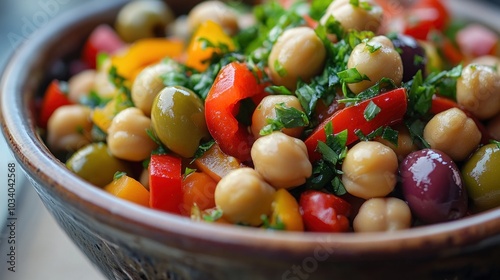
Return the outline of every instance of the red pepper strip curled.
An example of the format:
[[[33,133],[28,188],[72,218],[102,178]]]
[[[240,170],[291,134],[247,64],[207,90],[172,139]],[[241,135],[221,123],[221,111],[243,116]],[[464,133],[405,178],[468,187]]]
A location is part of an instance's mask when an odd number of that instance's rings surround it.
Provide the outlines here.
[[[215,80],[213,85],[208,94],[205,101],[205,117],[208,129],[210,133],[223,152],[242,161],[247,161],[251,160],[250,151],[254,138],[248,130],[246,126],[239,122],[236,117],[238,115],[241,101],[248,98],[252,99],[254,104],[258,104],[267,94],[265,91],[266,84],[260,84],[258,79],[250,69],[244,64],[237,62],[233,62],[222,68]]]
[[[320,124],[305,141],[310,160],[313,161],[319,160],[322,156],[316,150],[319,141],[326,142],[325,127],[327,123],[332,123],[334,134],[347,130],[348,134],[346,145],[353,144],[358,138],[355,133],[356,130],[359,130],[366,135],[383,126],[390,126],[402,120],[407,110],[407,101],[406,90],[402,87],[361,102],[353,106],[347,107],[336,112]],[[371,120],[366,120],[364,114],[366,107],[372,102],[380,108],[380,112]]]

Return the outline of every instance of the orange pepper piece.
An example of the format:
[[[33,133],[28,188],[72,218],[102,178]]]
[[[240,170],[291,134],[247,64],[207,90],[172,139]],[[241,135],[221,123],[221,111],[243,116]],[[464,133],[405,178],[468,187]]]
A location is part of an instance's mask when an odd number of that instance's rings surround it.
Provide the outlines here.
[[[208,175],[217,182],[223,177],[230,171],[242,167],[242,165],[240,161],[234,157],[228,155],[221,151],[219,146],[216,142],[212,147],[205,152],[202,156],[196,159],[194,163],[198,169]]]
[[[181,209],[181,213],[185,215],[190,216],[192,207],[196,205],[201,211],[211,208],[215,207],[215,203],[214,194],[217,183],[216,181],[206,174],[201,172],[193,172],[186,176],[182,182],[183,196],[183,209]]]
[[[138,204],[144,206],[149,207],[149,199],[150,195],[148,190],[138,181],[126,175],[124,175],[116,179],[115,179],[109,184],[104,187],[104,190],[118,197]]]
[[[210,64],[206,62],[211,58],[213,54],[221,51],[216,47],[207,47],[203,41],[203,40],[207,40],[215,46],[223,44],[227,46],[229,51],[233,51],[235,48],[234,44],[230,36],[226,34],[222,27],[213,21],[208,20],[201,24],[195,32],[190,41],[187,51],[187,56],[186,65],[201,72],[206,70]]]
[[[274,200],[272,205],[273,209],[273,213],[270,221],[271,226],[276,226],[281,223],[285,226],[285,230],[290,231],[304,231],[304,226],[302,217],[300,213],[298,203],[294,197],[285,189],[280,189],[276,191]]]
[[[112,57],[112,65],[116,67],[118,74],[131,81],[137,76],[139,72],[147,66],[160,61],[166,57],[175,58],[180,57],[184,49],[184,43],[179,40],[163,38],[145,38],[137,41],[130,46],[125,52],[117,54]]]

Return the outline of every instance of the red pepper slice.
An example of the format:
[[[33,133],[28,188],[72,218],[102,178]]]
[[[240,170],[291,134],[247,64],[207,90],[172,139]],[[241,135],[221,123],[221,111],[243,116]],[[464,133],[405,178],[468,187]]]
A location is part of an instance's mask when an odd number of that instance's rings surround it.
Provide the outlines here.
[[[361,102],[356,105],[344,108],[336,112],[320,124],[304,142],[308,150],[309,158],[313,161],[320,159],[321,155],[315,151],[317,147],[318,141],[326,142],[325,127],[327,123],[332,123],[334,133],[338,133],[344,130],[348,131],[347,145],[351,144],[359,138],[354,133],[358,129],[366,135],[374,131],[382,126],[390,126],[402,120],[406,112],[407,106],[407,101],[406,90],[402,87]],[[368,121],[364,116],[364,111],[371,101],[380,108],[380,112],[372,119]]]
[[[349,221],[348,217],[351,212],[351,206],[348,202],[337,196],[319,191],[313,190],[308,190],[301,194],[299,202],[299,206],[301,211],[304,224],[307,231],[322,232],[346,232],[349,228]]]
[[[489,143],[492,138],[488,130],[483,123],[467,110],[454,101],[454,100],[436,95],[434,95],[432,101],[431,106],[430,113],[434,115],[452,108],[458,108],[462,110],[467,116],[473,120],[481,133],[482,137],[481,138],[481,143],[485,145]]]
[[[254,138],[245,126],[236,119],[240,106],[240,102],[245,99],[251,98],[254,104],[258,104],[267,94],[265,91],[266,84],[261,84],[252,71],[245,64],[237,62],[232,62],[220,70],[206,98],[205,103],[205,117],[208,129],[210,133],[223,152],[242,161],[247,161],[251,160],[250,151]]]
[[[84,46],[82,57],[83,60],[90,68],[95,69],[96,67],[96,59],[98,54],[102,52],[103,53],[111,54],[125,46],[125,44],[114,30],[110,26],[103,24],[95,28],[88,38]]]
[[[43,98],[40,110],[39,120],[39,126],[46,129],[48,121],[50,117],[56,109],[62,106],[67,105],[73,104],[68,97],[66,92],[61,89],[61,83],[57,80],[53,80],[47,88]]]
[[[182,173],[181,169],[182,167],[182,163],[180,158],[166,154],[161,154],[157,155],[152,155],[151,157],[149,169],[150,191],[150,206],[151,208],[177,214],[181,214],[183,207]]]

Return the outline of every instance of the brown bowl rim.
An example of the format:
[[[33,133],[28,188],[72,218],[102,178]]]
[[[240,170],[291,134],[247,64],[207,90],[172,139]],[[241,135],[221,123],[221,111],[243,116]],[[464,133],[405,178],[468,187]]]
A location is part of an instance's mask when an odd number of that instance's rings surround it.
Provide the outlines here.
[[[46,45],[47,38],[54,40],[54,34],[67,34],[73,25],[77,25],[92,15],[106,16],[127,1],[122,0],[96,5],[94,1],[62,16],[52,22],[37,33],[17,51],[6,67],[1,80],[0,119],[3,132],[9,146],[18,162],[29,177],[36,181],[43,182],[44,186],[63,198],[74,207],[97,221],[137,235],[142,235],[161,241],[162,236],[176,236],[198,240],[204,240],[213,245],[231,244],[242,248],[246,247],[261,248],[263,253],[275,250],[294,252],[306,255],[311,253],[320,245],[326,248],[331,248],[343,255],[356,257],[365,254],[376,254],[382,252],[405,253],[423,250],[423,244],[429,250],[465,246],[478,243],[489,238],[500,237],[500,208],[451,222],[434,225],[430,225],[392,233],[333,233],[310,233],[276,232],[258,229],[193,222],[185,218],[145,208],[120,200],[80,179],[69,171],[49,151],[38,136],[32,116],[28,108],[30,104],[28,97],[22,93],[34,94],[38,83],[25,73],[27,68],[35,73],[37,64],[41,63],[35,52]],[[462,15],[471,15],[466,1],[456,1],[451,9]],[[477,19],[484,22],[484,13],[482,18]],[[464,3],[464,9],[458,9]]]

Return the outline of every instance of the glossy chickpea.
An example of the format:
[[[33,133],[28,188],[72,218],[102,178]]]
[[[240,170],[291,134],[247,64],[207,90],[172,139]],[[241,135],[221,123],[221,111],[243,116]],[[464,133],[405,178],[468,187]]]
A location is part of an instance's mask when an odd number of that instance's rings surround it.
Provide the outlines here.
[[[264,98],[259,104],[252,115],[252,119],[251,130],[255,138],[261,137],[260,132],[264,127],[268,125],[267,119],[276,119],[276,105],[282,104],[287,108],[294,108],[300,111],[304,111],[297,97],[290,95],[269,95]],[[305,127],[296,127],[294,128],[284,128],[282,132],[292,137],[298,138],[302,133]]]
[[[465,159],[476,149],[480,142],[481,138],[481,133],[474,121],[470,118],[461,110],[457,108],[451,108],[436,115],[425,125],[423,137],[430,144],[431,148],[439,150],[447,154],[455,161],[461,161]]]
[[[361,198],[367,199],[377,197],[383,197],[392,192],[396,184],[396,175],[398,167],[398,160],[394,151],[388,147],[376,141],[362,141],[355,145],[348,151],[343,163],[342,168],[343,173],[342,177],[342,181],[348,193]]]
[[[238,20],[238,16],[236,12],[226,4],[220,1],[203,1],[197,5],[190,11],[188,15],[187,22],[188,29],[192,32],[197,29],[200,24],[208,20],[210,20],[216,23],[222,27],[228,34],[233,35],[237,33],[239,29]]]
[[[370,79],[359,82],[348,84],[349,89],[356,94],[361,92],[374,85],[383,78],[389,78],[397,85],[401,84],[403,76],[403,66],[401,57],[390,40],[384,36],[376,36],[369,40],[358,44],[353,50],[348,61],[348,68],[356,68],[361,75],[365,75]]]
[[[108,130],[107,141],[110,151],[115,157],[126,160],[133,161],[140,161],[148,158],[151,154],[152,150],[156,148],[157,144],[148,136],[147,131],[151,126],[151,120],[143,114],[143,113],[139,108],[131,107],[120,112],[114,117]]]
[[[287,30],[283,32],[273,47],[269,56],[268,61],[271,79],[275,84],[284,86],[291,90],[295,90],[298,80],[307,81],[321,72],[323,68],[326,55],[326,51],[323,43],[314,30],[308,27],[295,27]]]
[[[500,75],[493,67],[484,65],[470,64],[463,69],[461,77],[458,78],[457,83],[456,98],[458,103],[478,118],[482,120],[488,119],[500,112]]]
[[[324,15],[320,20],[321,24],[325,25],[329,18],[333,16],[341,25],[344,29],[361,31],[368,30],[377,33],[381,25],[383,12],[381,7],[371,1],[358,1],[362,4],[366,4],[370,5],[370,9],[365,9],[364,7],[352,5],[349,0],[335,0],[328,7]]]
[[[67,105],[57,108],[49,119],[47,127],[47,143],[50,149],[55,152],[70,151],[75,151],[91,142],[90,134],[92,127],[92,123],[90,117],[91,113],[91,109],[85,106],[79,105]]]
[[[143,69],[138,75],[132,84],[131,95],[135,106],[143,111],[146,116],[150,116],[152,108],[153,102],[158,93],[166,87],[161,76],[177,70],[175,61],[168,61],[149,66]]]
[[[174,20],[174,15],[169,6],[166,5],[163,1],[155,0],[143,0],[141,1],[133,1],[127,4],[119,11],[115,24],[116,29],[121,38],[127,42],[133,42],[139,39],[153,37],[162,37],[166,35],[166,29],[169,23]]]
[[[269,215],[272,211],[272,204],[275,193],[275,189],[263,180],[258,172],[251,168],[246,167],[231,171],[218,182],[214,193],[216,206],[219,209],[223,212],[226,219],[233,223],[240,223],[256,226],[262,224],[261,215]]]
[[[305,144],[299,139],[287,135],[281,132],[273,132],[273,133],[257,139],[253,145],[251,151],[251,155],[256,171],[270,184],[276,188],[292,188],[305,183],[306,179],[312,175],[312,166],[309,160],[307,150]]]
[[[364,202],[361,206],[353,222],[353,228],[355,232],[378,232],[402,230],[410,228],[412,217],[410,208],[403,200],[392,197],[385,198],[372,198]]]
[[[97,73],[94,69],[88,69],[90,70],[85,70],[71,77],[68,82],[68,97],[72,102],[76,103],[80,102],[81,98],[88,95],[93,89]]]

